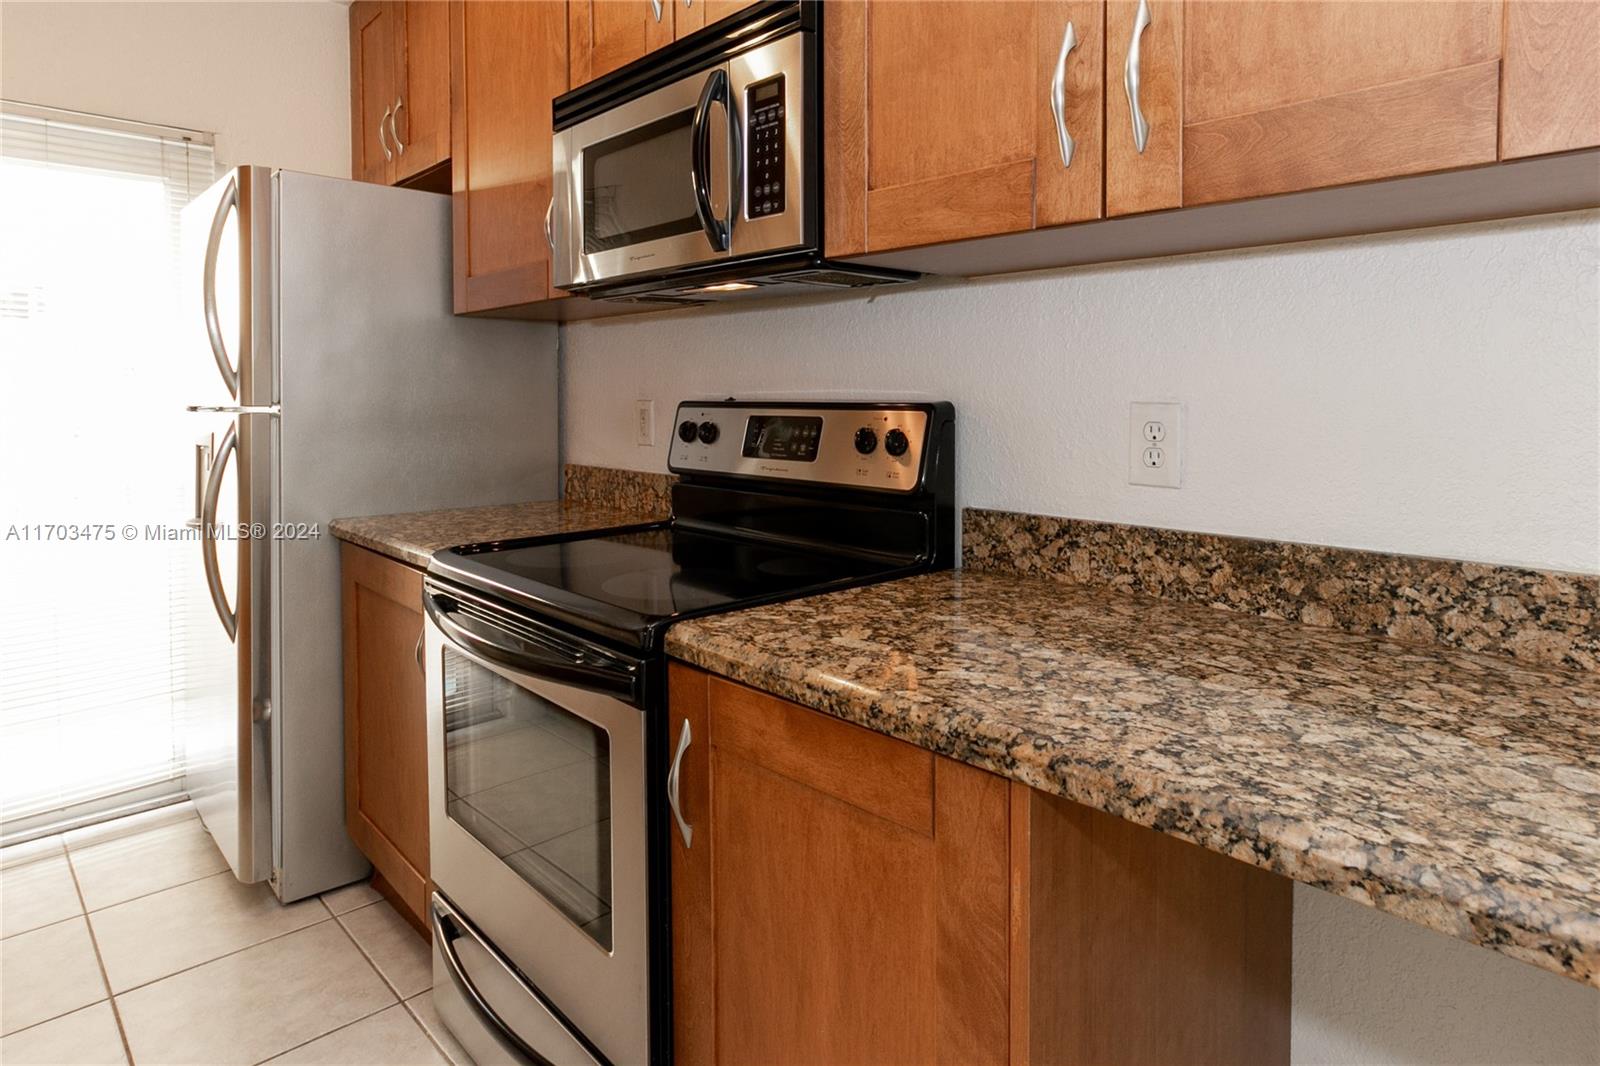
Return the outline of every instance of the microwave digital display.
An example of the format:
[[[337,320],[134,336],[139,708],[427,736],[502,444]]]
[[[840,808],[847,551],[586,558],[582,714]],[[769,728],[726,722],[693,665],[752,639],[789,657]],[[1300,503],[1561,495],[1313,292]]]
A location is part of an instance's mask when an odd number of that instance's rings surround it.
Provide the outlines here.
[[[812,462],[817,458],[822,418],[812,417],[757,415],[748,419],[742,453],[745,458],[752,458]]]

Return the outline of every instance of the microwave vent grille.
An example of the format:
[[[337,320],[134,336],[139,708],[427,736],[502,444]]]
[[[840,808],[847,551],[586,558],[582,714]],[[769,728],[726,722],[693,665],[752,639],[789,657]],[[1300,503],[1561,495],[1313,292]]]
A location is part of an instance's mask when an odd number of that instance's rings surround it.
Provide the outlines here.
[[[773,280],[835,288],[854,288],[888,284],[902,284],[909,278],[868,273],[859,273],[837,269],[823,270],[806,270],[772,276]]]

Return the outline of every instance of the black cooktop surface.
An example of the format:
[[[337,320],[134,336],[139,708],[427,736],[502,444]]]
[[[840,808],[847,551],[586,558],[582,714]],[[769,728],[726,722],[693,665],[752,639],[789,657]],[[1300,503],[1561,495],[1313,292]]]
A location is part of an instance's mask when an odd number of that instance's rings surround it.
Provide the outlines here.
[[[889,576],[905,567],[895,562],[749,538],[711,533],[663,523],[649,527],[471,546],[438,552],[429,568],[431,574],[469,586],[594,635],[648,651],[658,643],[659,630],[674,619],[762,603]]]

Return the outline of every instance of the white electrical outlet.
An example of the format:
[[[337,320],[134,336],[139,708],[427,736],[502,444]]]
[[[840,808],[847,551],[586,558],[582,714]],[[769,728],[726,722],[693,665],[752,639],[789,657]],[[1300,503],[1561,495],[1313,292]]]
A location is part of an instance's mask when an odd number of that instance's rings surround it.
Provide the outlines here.
[[[655,411],[653,399],[638,399],[635,403],[635,430],[636,444],[641,447],[653,447],[655,443]]]
[[[1129,484],[1176,488],[1181,486],[1182,472],[1182,405],[1178,403],[1132,402],[1130,406],[1129,435]]]

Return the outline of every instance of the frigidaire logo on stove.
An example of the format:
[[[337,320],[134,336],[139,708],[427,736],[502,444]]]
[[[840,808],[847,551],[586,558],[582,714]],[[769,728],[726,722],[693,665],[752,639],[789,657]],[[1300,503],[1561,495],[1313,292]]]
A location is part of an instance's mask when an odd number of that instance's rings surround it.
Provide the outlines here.
[[[634,262],[656,257],[657,253],[646,253],[648,254],[630,256],[628,260]]]

